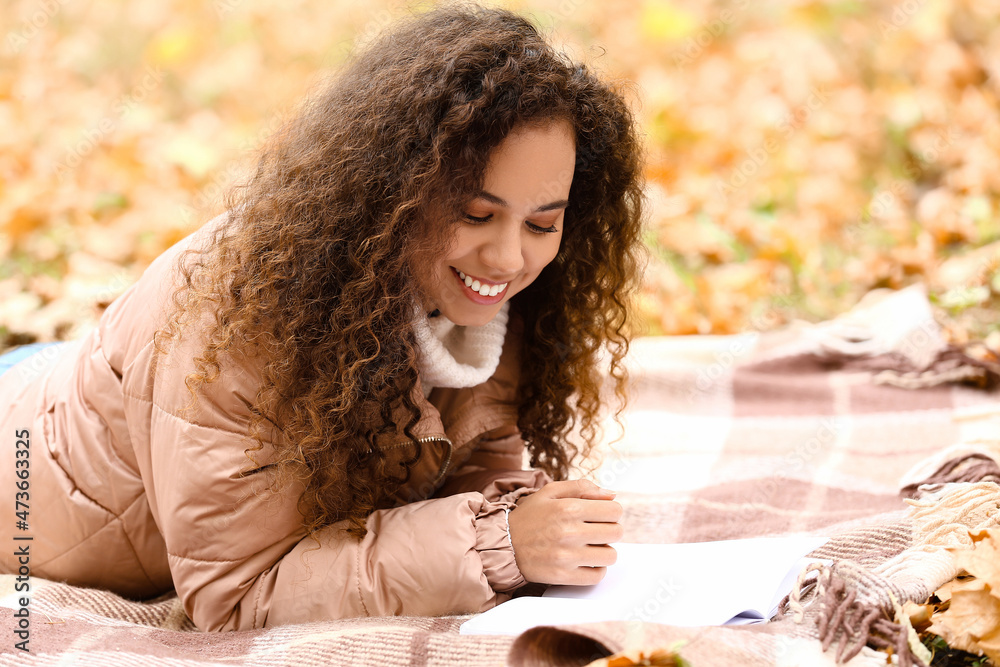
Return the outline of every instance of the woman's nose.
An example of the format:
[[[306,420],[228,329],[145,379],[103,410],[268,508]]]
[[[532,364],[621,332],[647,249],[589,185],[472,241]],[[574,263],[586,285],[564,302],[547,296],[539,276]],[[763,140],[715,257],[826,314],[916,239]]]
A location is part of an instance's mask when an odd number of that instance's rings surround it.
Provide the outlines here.
[[[488,266],[494,269],[505,277],[509,277],[522,269],[524,264],[522,249],[521,224],[508,224],[494,225],[492,233],[482,249],[481,254],[482,261]]]

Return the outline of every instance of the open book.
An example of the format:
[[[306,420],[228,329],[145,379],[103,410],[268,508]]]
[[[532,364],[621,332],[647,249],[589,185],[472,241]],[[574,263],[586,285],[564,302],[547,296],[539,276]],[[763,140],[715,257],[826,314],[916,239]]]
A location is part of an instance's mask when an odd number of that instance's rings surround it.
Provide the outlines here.
[[[619,543],[614,545],[619,557],[599,584],[592,586],[550,586],[541,597],[517,597],[475,617],[461,625],[461,634],[518,634],[534,626],[609,621],[640,621],[682,626],[720,625],[759,622],[773,617],[781,600],[791,589],[806,563],[804,556],[826,543],[827,538],[794,536],[669,545]]]

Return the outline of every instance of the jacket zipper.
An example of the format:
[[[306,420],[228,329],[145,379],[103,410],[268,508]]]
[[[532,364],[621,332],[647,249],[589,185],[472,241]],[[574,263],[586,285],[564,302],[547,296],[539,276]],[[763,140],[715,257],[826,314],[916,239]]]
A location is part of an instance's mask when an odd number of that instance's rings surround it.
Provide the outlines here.
[[[452,442],[448,437],[443,435],[439,436],[428,436],[417,439],[416,442],[423,444],[436,441],[448,444],[448,450],[438,474],[432,483],[437,489],[439,482],[443,479],[452,460],[454,450],[454,446]]]

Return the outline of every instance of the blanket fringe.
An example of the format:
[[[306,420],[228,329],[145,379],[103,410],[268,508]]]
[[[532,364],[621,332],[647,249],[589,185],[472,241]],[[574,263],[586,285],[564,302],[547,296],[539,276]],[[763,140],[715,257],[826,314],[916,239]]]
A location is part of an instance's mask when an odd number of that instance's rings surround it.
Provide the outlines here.
[[[947,556],[947,548],[971,544],[969,531],[997,525],[1000,506],[1000,486],[993,482],[943,484],[937,489],[924,488],[921,498],[906,500],[912,506],[910,517],[914,530],[912,547],[873,571],[849,560],[841,560],[820,569],[814,585],[818,608],[815,618],[823,652],[836,645],[835,659],[838,664],[850,661],[866,647],[890,650],[904,667],[928,664],[925,653],[897,602],[927,595],[958,572],[953,560]],[[787,605],[799,618],[801,607],[798,595],[801,591],[794,590]],[[981,472],[990,472],[992,460],[975,459],[969,464]],[[969,469],[955,466],[945,471],[942,476],[962,474]],[[920,572],[921,576],[907,578],[904,574],[909,570]]]
[[[956,457],[945,462],[937,470],[924,480],[904,486],[901,490],[902,495],[907,498],[914,498],[919,495],[918,490],[920,486],[962,482],[989,482],[1000,483],[1000,465],[989,455],[982,453],[972,453],[965,456]]]
[[[876,649],[890,649],[898,658],[900,667],[928,666],[910,647],[908,629],[888,615],[888,611],[877,604],[863,602],[858,599],[858,590],[844,577],[828,568],[820,575],[822,592],[820,599],[821,608],[816,621],[822,650],[826,651],[836,642],[837,646],[835,659],[838,664],[848,662],[860,653],[865,646]]]
[[[970,482],[960,484],[946,485],[917,499],[908,499],[904,501],[913,507],[911,516],[920,533],[916,547],[942,547],[972,545],[967,532],[997,526],[1000,505],[1000,486],[993,482]]]
[[[956,382],[970,384],[983,389],[993,389],[1000,385],[1000,363],[973,357],[962,347],[948,345],[936,353],[934,359],[924,367],[920,367],[905,355],[899,352],[891,352],[870,357],[852,358],[845,356],[829,355],[842,363],[845,370],[863,370],[873,373],[873,383],[895,386],[908,389],[916,389],[932,387],[947,383]]]
[[[802,624],[805,614],[805,606],[802,602],[803,598],[812,595],[815,588],[815,595],[812,601],[823,596],[823,580],[817,575],[811,574],[815,572],[822,574],[826,566],[820,563],[810,563],[799,575],[784,604],[779,605],[777,618],[781,618],[790,613],[796,624]]]

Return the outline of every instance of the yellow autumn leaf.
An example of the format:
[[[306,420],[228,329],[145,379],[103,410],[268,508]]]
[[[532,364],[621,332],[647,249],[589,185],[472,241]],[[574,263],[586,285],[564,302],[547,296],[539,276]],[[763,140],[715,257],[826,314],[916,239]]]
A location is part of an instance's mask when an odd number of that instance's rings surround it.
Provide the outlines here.
[[[934,616],[929,631],[943,638],[950,647],[981,655],[985,653],[992,659],[1000,658],[1000,600],[988,591],[984,590],[958,590],[953,592],[949,609]]]
[[[947,582],[938,589],[934,594],[941,602],[950,602],[952,596],[955,591],[964,590],[984,590],[984,582],[973,577],[965,576],[967,577],[958,577]]]
[[[952,549],[956,564],[961,568],[989,587],[995,594],[1000,595],[1000,529],[989,529],[976,532],[971,535],[974,543],[974,549]]]
[[[160,33],[147,47],[147,58],[152,62],[161,66],[167,67],[184,62],[192,56],[197,43],[197,36],[192,26],[177,25]]]
[[[662,667],[687,667],[688,663],[672,650],[666,649],[654,649],[652,650],[629,650],[589,663],[586,667],[637,667],[641,666]]]
[[[657,42],[675,40],[692,34],[699,26],[700,22],[697,17],[690,12],[674,4],[660,0],[648,0],[643,3],[639,19],[643,36],[650,41]]]

